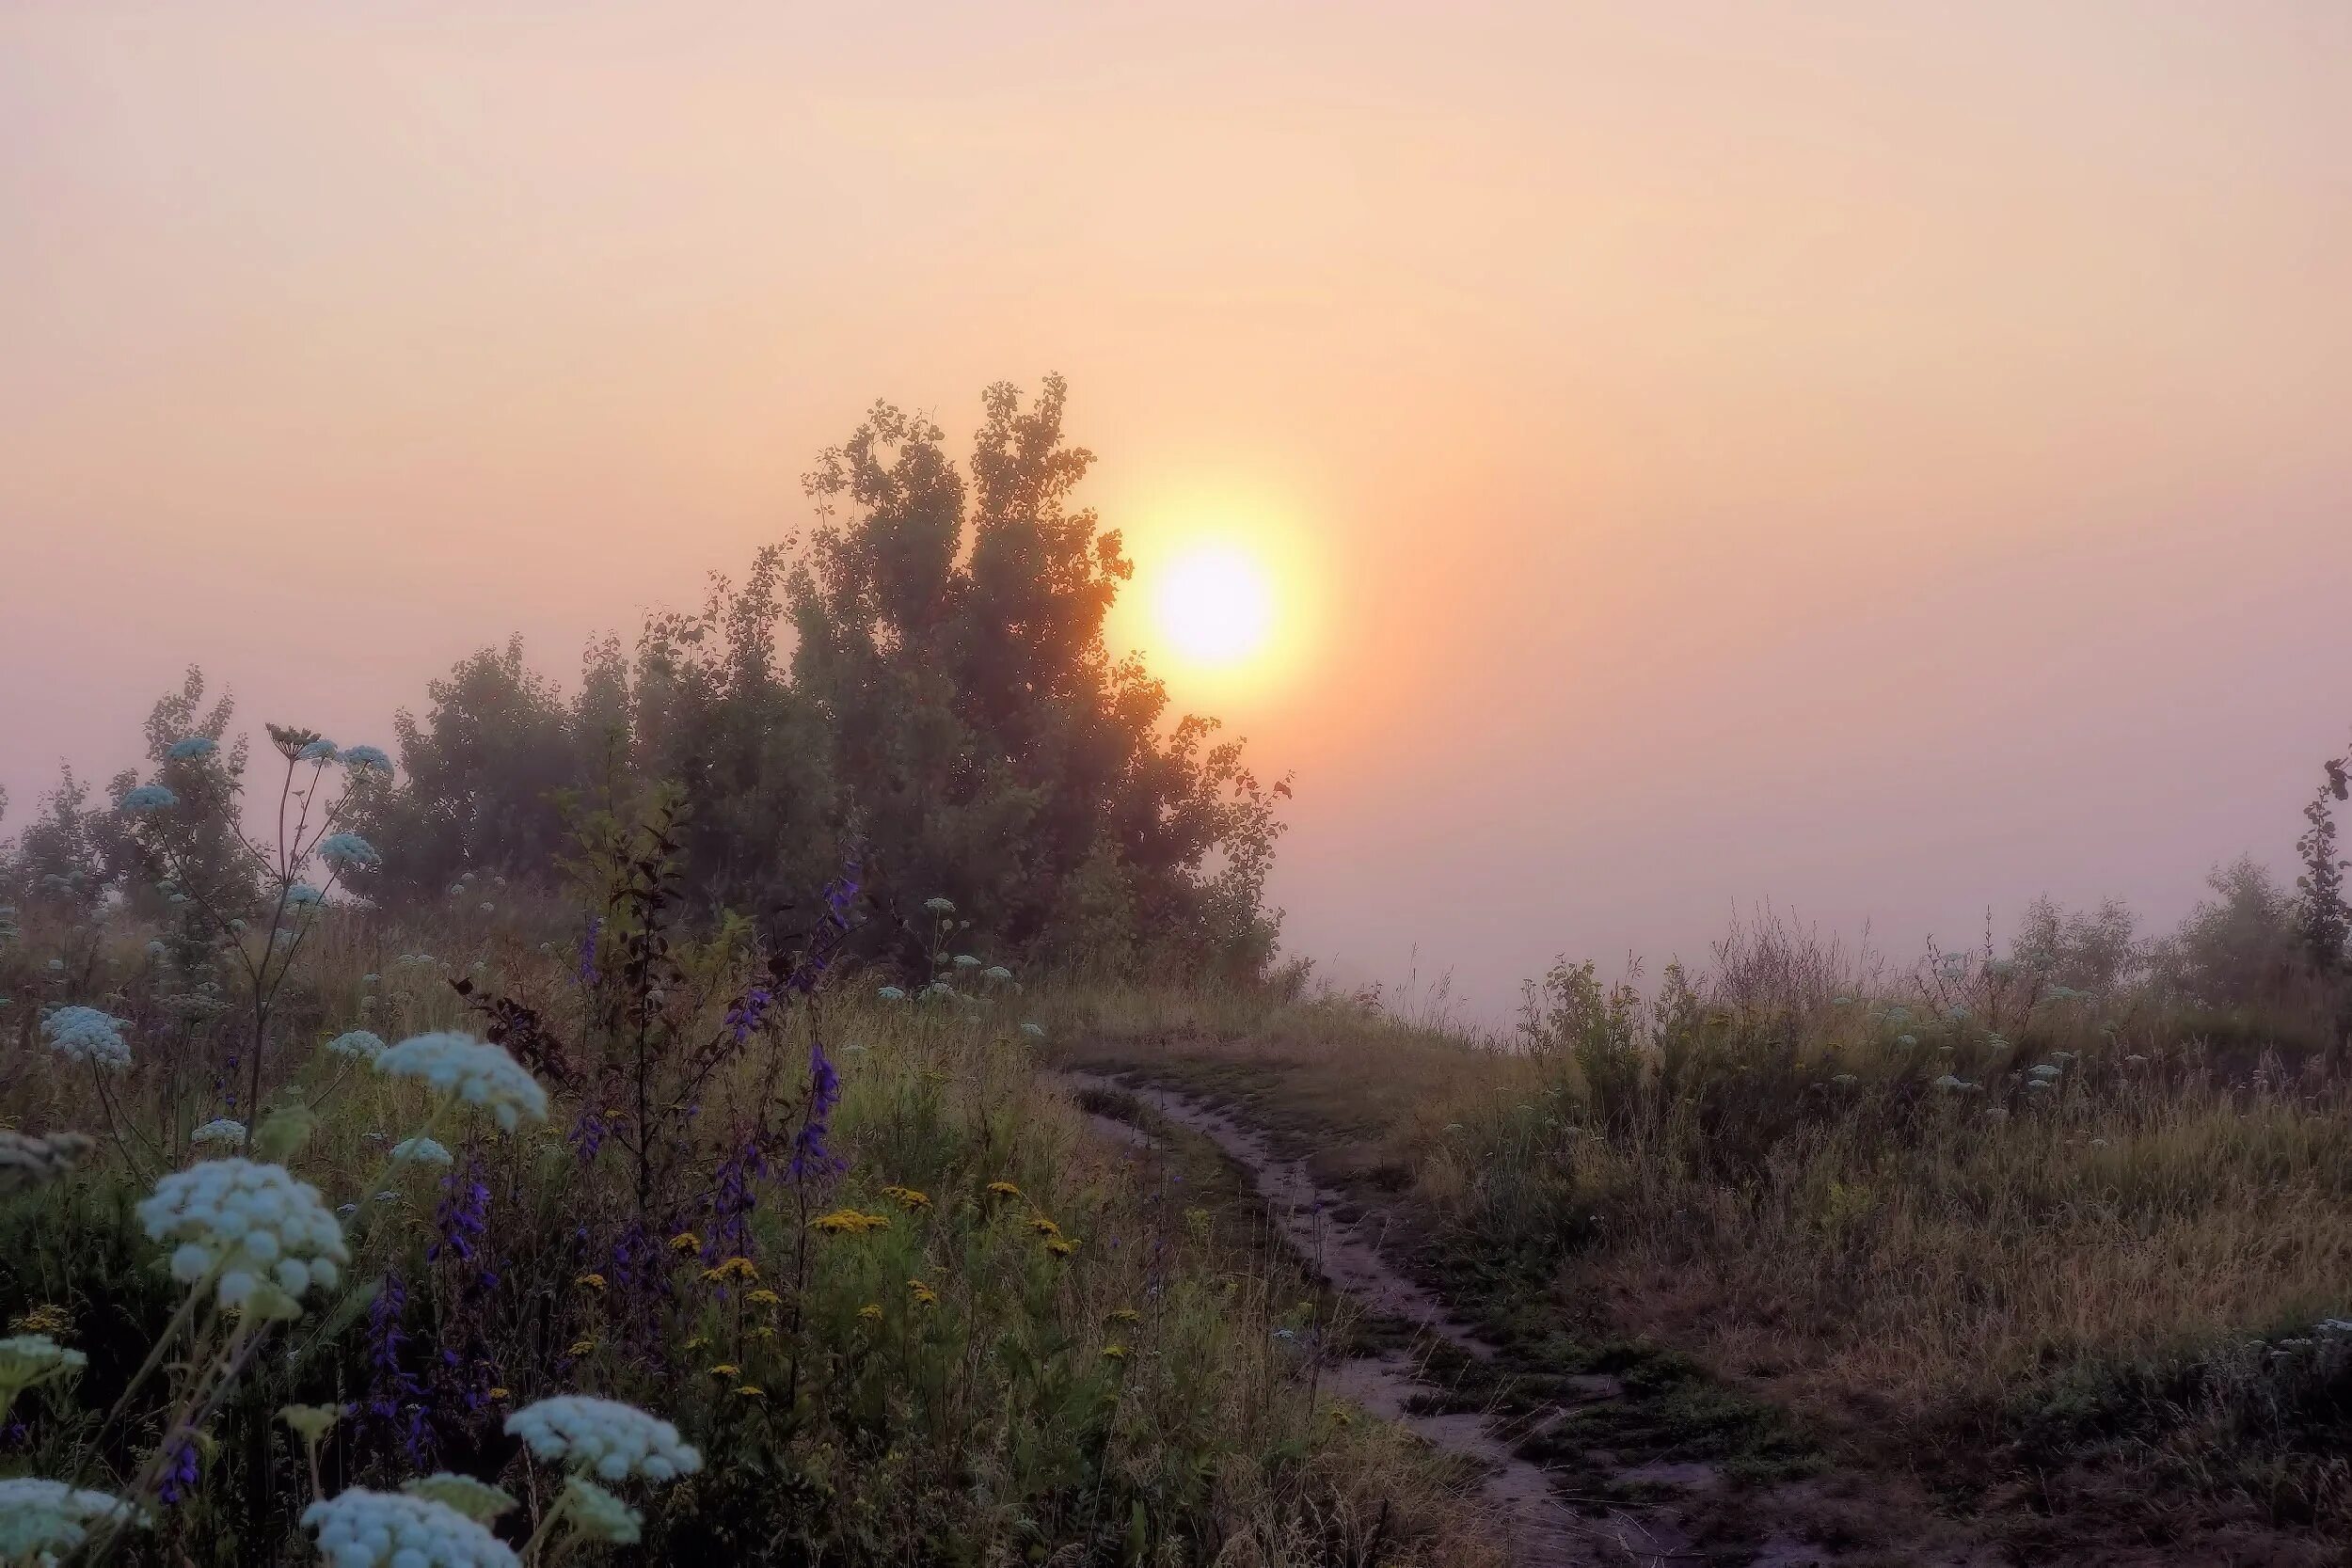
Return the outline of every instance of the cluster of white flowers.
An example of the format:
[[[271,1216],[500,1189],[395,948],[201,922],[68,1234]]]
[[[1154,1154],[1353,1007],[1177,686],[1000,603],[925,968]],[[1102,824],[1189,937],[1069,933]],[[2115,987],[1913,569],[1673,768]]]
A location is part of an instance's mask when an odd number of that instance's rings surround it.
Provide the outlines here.
[[[403,1482],[402,1492],[437,1502],[485,1525],[516,1506],[516,1499],[501,1488],[469,1476],[446,1471]],[[333,1412],[335,1406],[320,1407]]]
[[[217,743],[210,737],[202,736],[192,736],[176,742],[167,750],[167,758],[172,760],[184,760],[208,758],[218,751]]]
[[[119,812],[135,815],[168,809],[178,804],[178,798],[175,792],[163,784],[150,784],[135,787],[126,792],[117,803]]]
[[[355,769],[370,769],[388,775],[393,773],[393,764],[388,754],[380,748],[371,745],[362,744],[344,748],[340,754],[340,760],[348,768]]]
[[[546,1120],[548,1101],[545,1089],[501,1048],[455,1031],[441,1031],[413,1037],[386,1050],[375,1060],[375,1069],[388,1076],[421,1079],[438,1091],[455,1094],[462,1101],[489,1110],[502,1130],[513,1132],[523,1115],[534,1120]]]
[[[233,1148],[243,1148],[246,1141],[247,1130],[244,1123],[236,1119],[222,1117],[209,1121],[194,1129],[190,1134],[191,1142],[199,1145],[224,1144]]]
[[[339,873],[373,867],[381,863],[381,855],[367,839],[356,832],[339,832],[323,837],[317,847],[317,853],[325,863]]]
[[[324,763],[335,760],[338,754],[338,747],[329,739],[321,736],[303,746],[297,754],[297,760],[310,761]]]
[[[580,1538],[607,1544],[635,1544],[641,1540],[643,1520],[641,1513],[595,1483],[577,1476],[567,1478],[562,1503],[568,1519]]]
[[[878,993],[879,998],[886,1002],[904,1002],[907,998],[907,992],[900,987],[894,985],[886,985],[880,988]]]
[[[239,1307],[250,1300],[265,1276],[296,1301],[314,1285],[332,1291],[350,1257],[339,1222],[324,1203],[317,1189],[292,1177],[282,1166],[234,1158],[204,1162],[161,1178],[152,1196],[137,1205],[137,1214],[152,1240],[177,1244],[169,1261],[173,1277],[192,1285],[218,1269],[217,1296],[223,1307]]]
[[[0,1393],[16,1393],[57,1377],[78,1372],[87,1365],[84,1353],[60,1346],[47,1334],[28,1333],[0,1338]]]
[[[365,1030],[352,1030],[339,1036],[326,1043],[324,1049],[330,1053],[354,1058],[373,1064],[383,1054],[387,1048],[386,1042],[374,1033]]]
[[[61,1481],[33,1476],[0,1480],[0,1560],[14,1562],[40,1553],[68,1553],[84,1544],[89,1526],[119,1520],[144,1524],[144,1515],[126,1502],[104,1492],[74,1488]]]
[[[506,1433],[520,1437],[541,1461],[564,1461],[569,1467],[607,1481],[619,1481],[634,1474],[660,1483],[701,1469],[700,1451],[682,1441],[675,1425],[626,1403],[587,1396],[561,1396],[538,1402],[513,1414],[504,1424]]]
[[[925,901],[924,908],[931,913],[942,916],[955,913],[955,905],[948,899],[943,896],[933,896]]]
[[[320,1555],[333,1568],[518,1568],[516,1553],[481,1524],[447,1505],[423,1497],[351,1488],[334,1497],[312,1503],[302,1514],[303,1525],[316,1533]]]
[[[980,960],[975,956],[968,954],[960,954],[954,956],[952,960],[954,967],[960,970],[969,970],[980,968]]]
[[[52,1049],[70,1059],[119,1070],[130,1069],[133,1056],[121,1034],[128,1022],[86,1006],[72,1006],[57,1008],[42,1019],[42,1030]]]
[[[318,905],[323,901],[324,895],[321,890],[308,883],[295,882],[286,889],[286,900],[289,905],[297,908],[305,908]]]
[[[394,1161],[445,1166],[453,1164],[453,1158],[445,1147],[430,1137],[415,1136],[404,1140],[390,1149],[390,1158]]]
[[[983,972],[983,978],[999,983],[1010,982],[1014,977],[1010,970],[1003,966],[991,966]]]
[[[1028,1022],[1021,1024],[1021,1032],[1029,1037],[1042,1039],[1046,1034],[1042,1026],[1033,1022]]]

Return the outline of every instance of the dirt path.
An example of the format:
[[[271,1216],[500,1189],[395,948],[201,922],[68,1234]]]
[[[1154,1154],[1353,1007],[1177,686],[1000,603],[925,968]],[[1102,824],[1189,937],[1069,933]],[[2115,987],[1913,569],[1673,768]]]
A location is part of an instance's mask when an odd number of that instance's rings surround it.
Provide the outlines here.
[[[1631,1402],[1622,1384],[1602,1374],[1571,1379],[1565,1400],[1506,1420],[1493,1413],[1443,1413],[1448,1391],[1427,1377],[1423,1356],[1385,1352],[1336,1361],[1321,1372],[1326,1388],[1480,1466],[1500,1526],[1513,1537],[1515,1559],[1532,1568],[1838,1568],[1844,1563],[1908,1563],[1918,1568],[1962,1568],[1995,1559],[1920,1520],[1886,1531],[1884,1515],[1835,1548],[1801,1536],[1845,1533],[1819,1528],[1826,1515],[1844,1514],[1813,1481],[1757,1487],[1731,1497],[1721,1468],[1705,1463],[1598,1464],[1613,1497],[1629,1486],[1658,1499],[1636,1508],[1610,1497],[1580,1497],[1561,1490],[1560,1478],[1519,1456],[1519,1449],[1578,1413]],[[1204,1101],[1138,1079],[1066,1071],[1068,1087],[1120,1095],[1211,1142],[1251,1176],[1270,1215],[1299,1256],[1366,1313],[1406,1323],[1480,1361],[1493,1361],[1502,1352],[1453,1313],[1442,1296],[1391,1267],[1383,1250],[1389,1217],[1317,1182],[1303,1160],[1282,1157],[1265,1133]],[[1104,1135],[1136,1145],[1153,1142],[1133,1124],[1089,1112]],[[1746,1544],[1726,1544],[1720,1528],[1727,1511],[1743,1520]]]
[[[1517,1446],[1578,1406],[1624,1398],[1616,1380],[1599,1375],[1580,1380],[1581,1397],[1509,1425],[1478,1413],[1433,1414],[1446,1391],[1423,1378],[1420,1358],[1400,1352],[1342,1359],[1322,1371],[1324,1385],[1374,1415],[1400,1423],[1446,1451],[1472,1461],[1486,1472],[1485,1489],[1520,1562],[1531,1568],[1658,1568],[1695,1562],[1732,1568],[1810,1568],[1835,1560],[1790,1539],[1773,1538],[1754,1548],[1699,1550],[1671,1507],[1631,1509],[1597,1501],[1585,1508],[1560,1495],[1549,1472],[1518,1456]],[[1440,1297],[1389,1265],[1381,1250],[1388,1219],[1315,1182],[1303,1161],[1282,1158],[1263,1133],[1196,1099],[1146,1083],[1073,1071],[1063,1076],[1072,1086],[1127,1096],[1172,1124],[1200,1134],[1249,1173],[1274,1221],[1298,1254],[1367,1313],[1404,1322],[1484,1362],[1498,1355],[1497,1348],[1457,1319]],[[1712,1466],[1694,1465],[1622,1471],[1621,1480],[1663,1487],[1713,1485]],[[1134,1126],[1099,1115],[1092,1117],[1107,1135],[1133,1144],[1139,1136]]]

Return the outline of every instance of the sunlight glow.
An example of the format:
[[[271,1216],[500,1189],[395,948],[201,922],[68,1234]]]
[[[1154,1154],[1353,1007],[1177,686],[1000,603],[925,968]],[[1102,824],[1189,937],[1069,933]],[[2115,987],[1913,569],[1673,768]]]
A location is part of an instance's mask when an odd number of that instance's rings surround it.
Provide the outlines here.
[[[1176,657],[1192,665],[1213,668],[1232,667],[1256,657],[1267,648],[1274,629],[1275,603],[1268,577],[1260,562],[1245,550],[1228,544],[1189,546],[1159,571],[1152,594],[1154,620]]]

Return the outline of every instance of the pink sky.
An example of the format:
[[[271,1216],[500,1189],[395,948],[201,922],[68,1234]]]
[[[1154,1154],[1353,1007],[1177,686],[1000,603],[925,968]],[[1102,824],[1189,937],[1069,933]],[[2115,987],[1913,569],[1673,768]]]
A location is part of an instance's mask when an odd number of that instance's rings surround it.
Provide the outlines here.
[[[1192,689],[1300,788],[1277,886],[1294,948],[1357,976],[1447,970],[1489,1015],[1551,954],[1697,953],[1735,907],[1763,900],[1907,953],[1925,934],[1961,941],[2040,892],[2179,915],[2209,865],[2250,848],[2283,864],[2318,763],[2352,728],[2352,9],[2328,3],[1583,4],[1576,6],[13,6],[0,12],[0,768],[19,826],[63,755],[99,775],[129,759],[145,707],[193,659],[238,689],[245,712],[383,742],[391,711],[466,650],[518,630],[549,670],[805,520],[796,477],[881,394],[969,429],[985,381],[1069,375],[1074,434],[1102,455],[1089,497],[1151,554],[1198,531],[1262,526],[1309,631],[1278,677]]]

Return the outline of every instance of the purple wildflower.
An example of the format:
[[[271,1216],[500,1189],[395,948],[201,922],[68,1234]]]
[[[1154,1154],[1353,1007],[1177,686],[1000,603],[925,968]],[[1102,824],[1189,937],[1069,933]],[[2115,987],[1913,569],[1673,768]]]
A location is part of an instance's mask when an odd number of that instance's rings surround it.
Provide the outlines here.
[[[597,966],[598,947],[603,920],[601,916],[591,919],[583,932],[580,945],[577,972],[578,982],[583,990],[594,990],[601,981],[601,974]]]
[[[794,1137],[787,1167],[788,1178],[796,1184],[831,1176],[841,1168],[842,1162],[826,1148],[830,1117],[841,1095],[840,1076],[823,1052],[821,1041],[812,1041],[809,1089],[803,1122]]]
[[[470,1162],[463,1174],[453,1172],[441,1180],[445,1196],[436,1209],[437,1239],[427,1246],[427,1260],[438,1260],[445,1252],[453,1253],[460,1262],[469,1263],[475,1261],[479,1243],[486,1236],[489,1190],[480,1179],[479,1159]]]
[[[158,1482],[157,1500],[165,1508],[176,1506],[193,1493],[199,1481],[200,1473],[197,1445],[188,1436],[179,1437]]]
[[[772,992],[764,986],[754,985],[746,993],[742,1001],[730,1006],[726,1022],[733,1042],[739,1046],[760,1027],[773,1001]]]
[[[368,1357],[372,1371],[366,1413],[378,1425],[397,1432],[405,1456],[412,1467],[422,1469],[429,1465],[437,1440],[423,1402],[424,1388],[418,1376],[402,1366],[402,1355],[408,1338],[401,1326],[407,1300],[406,1290],[397,1274],[388,1274],[369,1311]]]
[[[771,1173],[770,1164],[756,1141],[747,1141],[717,1171],[709,1202],[710,1215],[703,1251],[707,1261],[750,1253],[750,1215],[756,1204],[756,1182]]]

